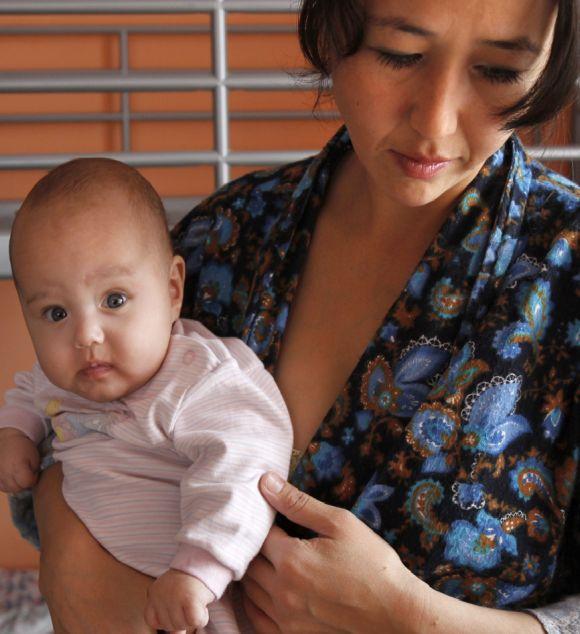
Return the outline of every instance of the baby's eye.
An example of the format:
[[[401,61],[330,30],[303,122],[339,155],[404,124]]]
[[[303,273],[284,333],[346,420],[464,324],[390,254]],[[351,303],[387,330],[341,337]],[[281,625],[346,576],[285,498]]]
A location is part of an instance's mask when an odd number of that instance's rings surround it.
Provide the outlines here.
[[[65,309],[61,307],[57,306],[53,306],[48,308],[43,311],[43,317],[47,320],[51,322],[57,322],[61,321],[67,317],[67,313]]]
[[[107,295],[105,302],[107,308],[112,309],[117,309],[123,306],[127,301],[127,297],[122,293],[118,292],[114,292]]]

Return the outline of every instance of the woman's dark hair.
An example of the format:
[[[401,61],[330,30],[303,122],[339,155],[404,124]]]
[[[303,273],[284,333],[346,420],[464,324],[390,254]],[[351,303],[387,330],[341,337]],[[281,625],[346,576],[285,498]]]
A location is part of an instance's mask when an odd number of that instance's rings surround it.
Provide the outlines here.
[[[498,113],[499,117],[507,119],[504,128],[511,129],[536,125],[550,120],[574,98],[576,82],[578,75],[578,0],[557,0],[558,10],[551,53],[544,69],[534,86],[521,100]],[[299,37],[302,50],[307,60],[323,78],[329,77],[332,58],[353,55],[360,47],[364,38],[365,17],[364,0],[303,0],[299,21]]]

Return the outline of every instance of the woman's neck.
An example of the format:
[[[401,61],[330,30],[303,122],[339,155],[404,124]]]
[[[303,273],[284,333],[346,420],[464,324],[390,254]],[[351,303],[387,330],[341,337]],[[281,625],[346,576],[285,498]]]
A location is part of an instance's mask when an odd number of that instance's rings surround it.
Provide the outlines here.
[[[418,207],[407,207],[399,204],[371,177],[351,151],[344,159],[335,172],[329,197],[331,204],[325,204],[325,209],[333,211],[335,221],[339,222],[350,235],[354,237],[358,234],[363,234],[367,237],[376,236],[377,240],[383,239],[385,235],[398,236],[405,242],[405,237],[411,235],[434,236],[458,201],[461,193],[447,192],[436,200],[426,205]]]

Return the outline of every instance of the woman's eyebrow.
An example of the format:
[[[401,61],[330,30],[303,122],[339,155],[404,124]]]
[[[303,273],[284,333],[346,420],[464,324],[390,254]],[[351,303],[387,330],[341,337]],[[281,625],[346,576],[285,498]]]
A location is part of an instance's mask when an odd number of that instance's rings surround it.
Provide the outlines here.
[[[394,17],[382,16],[368,15],[366,21],[374,26],[381,28],[390,28],[404,32],[426,37],[433,36],[436,34],[435,33],[426,29],[417,26],[409,22],[405,19],[401,17]]]
[[[368,15],[367,22],[372,25],[381,28],[389,28],[403,32],[425,37],[434,37],[436,33],[408,22],[405,18],[400,17]],[[510,51],[521,52],[528,52],[538,55],[542,48],[525,36],[510,39],[486,39],[479,42],[481,44]]]
[[[526,36],[508,40],[481,40],[482,45],[490,46],[506,50],[520,52],[528,52],[538,55],[541,51],[541,47],[533,42]]]

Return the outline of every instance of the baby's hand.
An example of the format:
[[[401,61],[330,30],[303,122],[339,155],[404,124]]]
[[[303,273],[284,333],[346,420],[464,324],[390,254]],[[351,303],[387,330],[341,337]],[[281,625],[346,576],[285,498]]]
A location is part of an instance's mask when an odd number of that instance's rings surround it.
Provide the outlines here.
[[[188,574],[174,569],[170,569],[158,578],[149,588],[145,617],[147,624],[154,629],[161,629],[171,631],[193,630],[205,627],[208,622],[208,614],[207,605],[215,600],[215,596],[202,581]]]
[[[0,433],[0,491],[11,493],[16,493],[32,486],[37,482],[40,460],[39,453],[34,443],[22,432],[14,428],[1,428]]]

